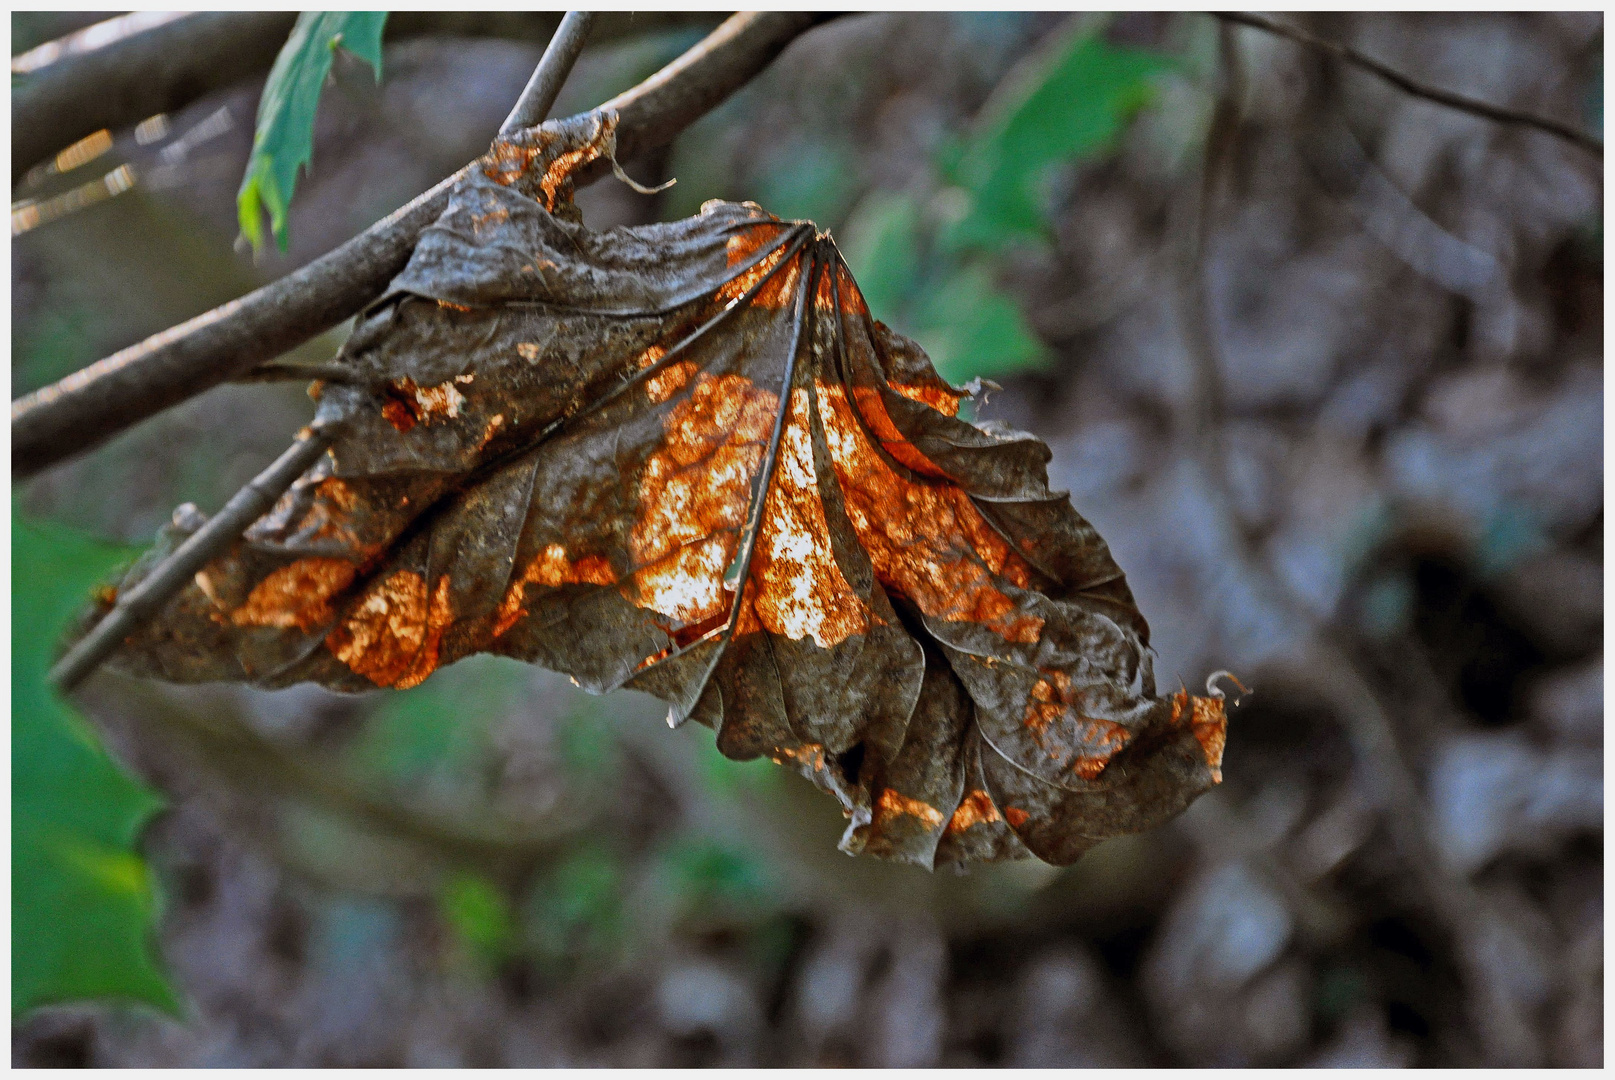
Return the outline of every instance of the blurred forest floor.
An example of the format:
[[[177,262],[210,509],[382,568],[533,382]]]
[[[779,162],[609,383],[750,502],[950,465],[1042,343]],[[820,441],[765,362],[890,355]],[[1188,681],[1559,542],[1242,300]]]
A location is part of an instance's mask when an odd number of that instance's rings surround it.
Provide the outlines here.
[[[655,702],[629,694],[590,699],[556,675],[485,657],[454,665],[415,690],[362,696],[156,686],[106,674],[82,698],[121,756],[171,800],[143,840],[162,887],[161,952],[187,1007],[185,1022],[108,1004],[42,1009],[13,1026],[16,1065],[1602,1065],[1603,1057],[1602,165],[1562,140],[1429,104],[1278,38],[1197,15],[1129,14],[1095,22],[1108,41],[1178,57],[1114,151],[1054,173],[1047,239],[1009,250],[981,294],[1012,296],[1036,342],[977,415],[1031,430],[1054,448],[1051,477],[1109,542],[1151,624],[1163,689],[1226,666],[1258,690],[1231,719],[1223,785],[1159,832],[1106,843],[1067,870],[1029,862],[940,875],[839,855],[835,804],[766,762],[724,761],[704,729],[667,730]],[[115,198],[13,237],[13,396],[270,280],[336,245],[481,152],[537,61],[541,46],[512,40],[420,38],[388,46],[383,82],[342,56],[319,113],[313,171],[293,202],[290,252],[253,259],[237,250],[234,198],[251,141],[257,81],[194,103],[149,145],[116,133],[141,182]],[[680,180],[654,199],[606,179],[578,199],[595,228],[684,216],[709,197],[740,198],[832,228],[856,269],[879,275],[895,204],[947,212],[934,161],[1062,25],[1063,15],[877,15],[844,17],[807,33],[759,80],[652,159],[623,163],[638,181]],[[140,545],[186,500],[211,510],[270,459],[312,412],[300,386],[221,387],[16,490],[23,511]],[[1433,85],[1602,130],[1602,15],[1317,15],[1304,24]],[[650,73],[700,37],[695,26],[586,51],[554,114],[585,109]],[[927,340],[923,297],[893,311],[874,312],[917,334],[957,378],[969,364],[943,336]],[[311,360],[338,347],[336,332],[303,348]]]

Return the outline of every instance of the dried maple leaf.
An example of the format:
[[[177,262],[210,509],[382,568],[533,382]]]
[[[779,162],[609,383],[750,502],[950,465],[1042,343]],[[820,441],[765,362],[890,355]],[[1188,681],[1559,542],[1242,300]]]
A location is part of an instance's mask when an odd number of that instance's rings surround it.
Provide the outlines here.
[[[1156,826],[1218,780],[1225,722],[1220,697],[1156,696],[1144,622],[1103,540],[1046,481],[1047,446],[1026,434],[976,426],[955,417],[963,394],[940,379],[919,347],[873,320],[833,243],[810,223],[781,221],[751,203],[710,202],[691,220],[596,233],[584,227],[570,197],[576,171],[613,154],[615,116],[599,114],[502,138],[463,182],[387,293],[362,316],[319,395],[319,420],[341,425],[335,446],[251,531],[120,649],[121,667],[180,681],[235,679],[270,687],[311,680],[342,691],[416,685],[438,667],[474,652],[493,652],[552,667],[595,693],[626,686],[670,701],[671,717],[712,725],[723,754],[788,763],[840,800],[851,821],[841,847],[924,865],[1033,855],[1064,865],[1102,838]]]

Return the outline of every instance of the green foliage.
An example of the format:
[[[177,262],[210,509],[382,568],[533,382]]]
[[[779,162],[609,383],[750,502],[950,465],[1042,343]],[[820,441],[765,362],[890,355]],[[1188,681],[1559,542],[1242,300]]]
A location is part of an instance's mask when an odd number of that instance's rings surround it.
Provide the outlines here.
[[[461,773],[475,767],[486,749],[489,723],[508,712],[528,680],[525,665],[502,657],[476,656],[445,668],[414,689],[386,692],[380,704],[350,748],[353,764],[361,774],[378,777],[396,785],[413,784],[434,773]]]
[[[62,526],[23,520],[12,512],[13,625],[12,640],[12,1015],[37,1005],[88,998],[141,1000],[177,1015],[180,1006],[154,958],[150,941],[157,901],[149,869],[134,847],[142,827],[161,806],[160,798],[127,775],[104,749],[93,731],[45,682],[55,643],[93,585],[136,552],[99,543]]]
[[[603,710],[593,698],[580,701],[557,722],[556,729],[558,748],[568,776],[576,782],[586,783],[607,779],[617,758],[617,745],[602,715]]]
[[[685,914],[705,914],[720,906],[739,913],[760,909],[773,894],[774,882],[763,863],[745,849],[704,837],[683,834],[670,844],[663,856],[665,883],[674,909]]]
[[[524,937],[539,961],[553,966],[570,959],[596,958],[612,952],[621,942],[624,930],[624,873],[621,860],[614,853],[598,845],[584,844],[562,857],[535,882],[528,896],[523,911]]]
[[[922,296],[915,310],[915,332],[942,377],[959,384],[973,377],[1006,375],[1042,367],[1046,362],[1047,350],[1031,328],[1014,299],[994,285],[992,267],[978,261],[957,266],[941,284]]]
[[[951,244],[997,249],[1018,240],[1042,238],[1047,227],[1047,201],[1043,194],[1051,170],[1063,164],[1093,158],[1112,147],[1129,118],[1148,102],[1151,93],[1150,78],[1168,68],[1167,59],[1144,51],[1114,48],[1092,33],[1078,28],[1059,37],[1050,48],[1005,79],[979,117],[977,127],[949,177],[970,194],[970,209],[948,234]]]
[[[480,876],[469,873],[457,873],[446,881],[439,898],[439,909],[457,939],[479,960],[490,965],[498,964],[509,955],[515,932],[511,906],[506,896],[495,884]]]
[[[1168,58],[1136,50],[1115,48],[1078,24],[1005,78],[967,136],[950,139],[940,148],[931,179],[932,198],[878,191],[864,198],[848,219],[842,248],[874,315],[915,338],[927,351],[942,376],[954,382],[1013,374],[1044,366],[1049,354],[1014,299],[996,285],[1001,254],[1014,245],[1044,240],[1049,229],[1050,187],[1061,169],[1110,151],[1131,117],[1151,99],[1152,78],[1170,67]]]
[[[379,83],[382,70],[381,38],[387,12],[303,12],[272,67],[259,102],[253,148],[238,196],[238,213],[242,231],[257,251],[263,244],[262,213],[267,210],[276,240],[284,252],[287,242],[287,213],[300,169],[311,163],[314,119],[323,85],[331,68],[334,50],[340,46],[371,65]]]
[[[857,195],[857,163],[849,147],[827,140],[808,140],[794,147],[790,153],[776,156],[764,173],[755,198],[772,212],[785,219],[809,219],[824,222],[839,220]]]
[[[921,212],[916,200],[911,194],[875,191],[863,199],[845,227],[845,238],[838,244],[873,314],[884,320],[892,320],[915,293],[920,281]]]
[[[95,322],[94,314],[83,305],[72,302],[44,308],[14,343],[13,393],[27,392],[55,381],[93,362],[97,354],[90,332]]]
[[[715,742],[702,739],[699,761],[701,782],[708,791],[720,797],[729,797],[763,793],[775,786],[782,773],[766,756],[744,761],[727,758],[717,749]]]

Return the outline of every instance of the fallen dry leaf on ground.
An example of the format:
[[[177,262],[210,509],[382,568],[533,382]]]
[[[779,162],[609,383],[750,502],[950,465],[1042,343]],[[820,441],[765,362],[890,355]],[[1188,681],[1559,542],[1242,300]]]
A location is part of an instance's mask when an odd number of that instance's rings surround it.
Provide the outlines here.
[[[1103,540],[1046,481],[1047,446],[1027,434],[973,425],[955,416],[964,394],[941,380],[916,344],[874,321],[832,241],[806,222],[782,222],[753,204],[711,202],[690,220],[597,233],[585,228],[570,198],[575,172],[613,153],[614,115],[552,123],[499,142],[464,181],[388,292],[363,315],[318,396],[320,422],[341,424],[335,447],[223,558],[210,565],[114,658],[120,668],[178,681],[240,680],[271,688],[309,680],[343,691],[415,686],[440,666],[475,652],[499,653],[562,671],[594,693],[625,686],[671,702],[671,716],[713,726],[723,754],[788,763],[840,800],[851,821],[841,847],[925,865],[1032,855],[1067,864],[1100,839],[1157,826],[1218,780],[1225,721],[1220,697],[1156,696],[1145,623]],[[126,589],[196,523],[194,513],[123,581]]]

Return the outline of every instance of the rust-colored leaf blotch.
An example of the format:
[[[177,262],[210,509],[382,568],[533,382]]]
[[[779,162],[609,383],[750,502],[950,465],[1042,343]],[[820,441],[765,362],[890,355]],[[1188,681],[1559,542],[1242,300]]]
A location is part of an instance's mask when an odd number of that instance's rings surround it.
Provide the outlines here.
[[[269,574],[253,588],[245,603],[229,614],[233,625],[308,630],[328,624],[335,617],[329,602],[331,598],[345,589],[354,579],[358,568],[351,562],[326,558],[309,558],[299,560]]]

